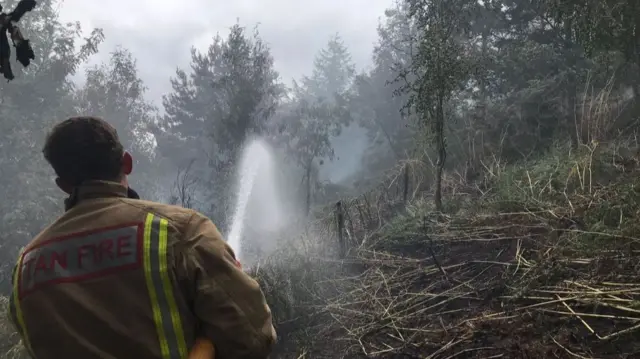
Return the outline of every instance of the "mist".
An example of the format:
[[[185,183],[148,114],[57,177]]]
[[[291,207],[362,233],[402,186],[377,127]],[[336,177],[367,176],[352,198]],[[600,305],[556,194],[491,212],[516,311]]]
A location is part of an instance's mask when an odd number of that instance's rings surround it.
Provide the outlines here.
[[[640,51],[640,9],[635,0],[540,0],[370,0],[303,2],[291,0],[218,2],[191,0],[181,2],[113,0],[99,6],[78,0],[42,0],[18,22],[36,56],[26,68],[10,57],[15,79],[0,82],[0,148],[1,234],[0,298],[10,293],[12,269],[19,251],[63,212],[65,195],[54,185],[55,175],[41,154],[46,134],[56,124],[71,116],[99,116],[114,125],[135,163],[128,183],[146,200],[194,209],[210,218],[240,258],[247,272],[263,286],[280,338],[276,357],[410,357],[451,358],[465,352],[506,357],[610,357],[618,349],[631,357],[640,351],[630,338],[593,348],[586,338],[597,334],[588,326],[551,318],[551,314],[574,318],[578,312],[595,313],[603,307],[626,311],[622,317],[635,323],[638,310],[619,306],[640,302],[640,291],[627,291],[636,275],[640,164]],[[1,326],[3,343],[25,355],[13,329]],[[608,312],[592,315],[602,322],[595,329],[624,327]],[[538,326],[554,339],[527,330]],[[505,307],[516,308],[506,323]],[[3,1],[5,12],[18,1]],[[604,334],[623,338],[626,332]],[[591,306],[597,296],[604,305]],[[535,343],[523,349],[520,341]]]

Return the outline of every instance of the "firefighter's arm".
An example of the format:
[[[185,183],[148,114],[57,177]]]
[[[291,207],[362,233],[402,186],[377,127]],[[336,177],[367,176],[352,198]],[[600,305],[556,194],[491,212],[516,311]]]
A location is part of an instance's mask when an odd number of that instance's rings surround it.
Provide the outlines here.
[[[212,341],[215,347],[216,357],[227,358],[267,358],[276,340],[276,335],[272,322],[271,313],[258,283],[237,266],[233,251],[226,243],[213,223],[203,215],[197,213],[192,216],[186,232],[185,253],[188,271],[189,281],[193,286],[193,309],[202,326],[200,335]]]

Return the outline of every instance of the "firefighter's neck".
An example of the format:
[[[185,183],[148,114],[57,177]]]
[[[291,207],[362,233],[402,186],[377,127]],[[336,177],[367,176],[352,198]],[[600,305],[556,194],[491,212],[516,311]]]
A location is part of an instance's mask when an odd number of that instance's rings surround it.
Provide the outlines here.
[[[129,186],[128,181],[128,177],[127,175],[123,175],[121,181],[120,179],[120,184],[126,188],[130,187]]]

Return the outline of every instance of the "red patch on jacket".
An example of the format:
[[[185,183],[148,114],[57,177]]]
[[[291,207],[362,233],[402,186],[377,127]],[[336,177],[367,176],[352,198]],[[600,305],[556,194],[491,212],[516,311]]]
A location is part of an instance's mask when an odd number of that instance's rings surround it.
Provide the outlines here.
[[[112,227],[102,228],[90,231],[80,232],[47,240],[25,251],[22,256],[18,276],[18,293],[21,299],[26,295],[47,285],[76,282],[103,277],[120,271],[138,268],[142,261],[143,223],[130,223]]]

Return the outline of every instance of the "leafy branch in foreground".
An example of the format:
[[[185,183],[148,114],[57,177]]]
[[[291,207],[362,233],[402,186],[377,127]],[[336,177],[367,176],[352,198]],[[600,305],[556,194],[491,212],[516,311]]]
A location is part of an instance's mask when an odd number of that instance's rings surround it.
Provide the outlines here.
[[[36,5],[36,0],[21,0],[13,11],[9,13],[0,13],[0,71],[9,82],[15,78],[10,65],[10,53],[9,36],[16,49],[16,58],[22,65],[26,67],[30,64],[30,60],[35,59],[35,55],[28,39],[24,37],[21,31],[16,24],[26,13],[34,9]],[[0,4],[0,11],[4,10]]]

